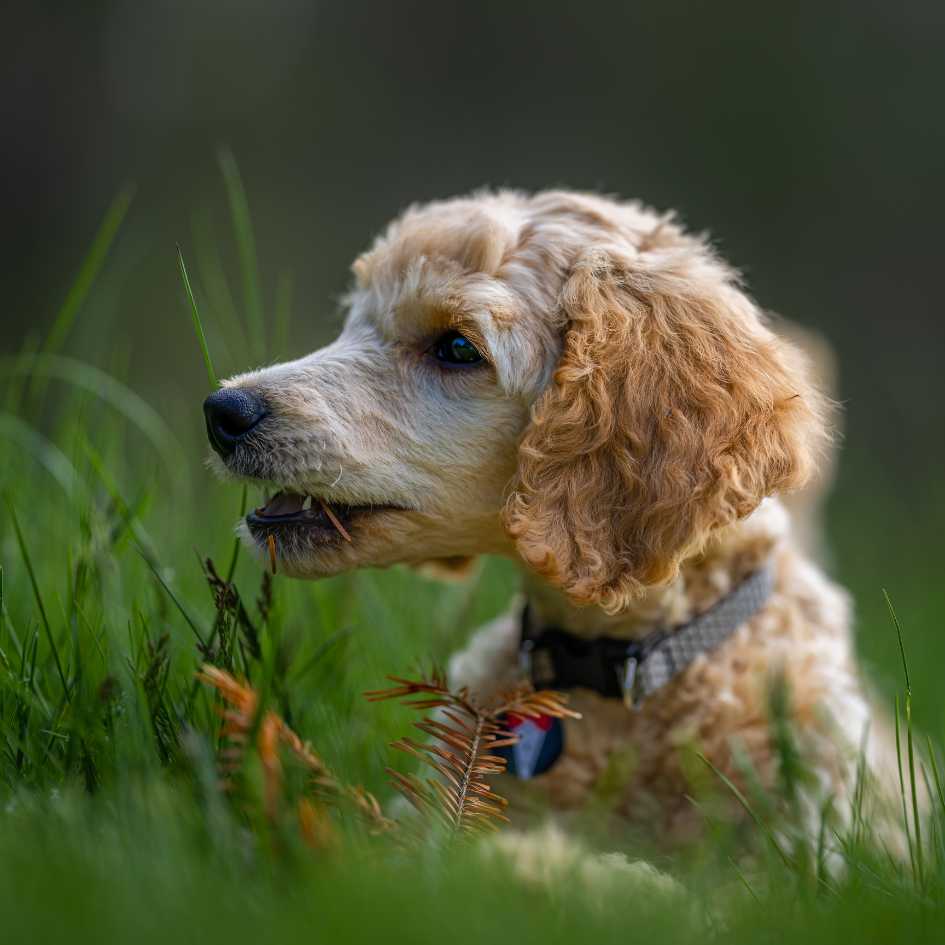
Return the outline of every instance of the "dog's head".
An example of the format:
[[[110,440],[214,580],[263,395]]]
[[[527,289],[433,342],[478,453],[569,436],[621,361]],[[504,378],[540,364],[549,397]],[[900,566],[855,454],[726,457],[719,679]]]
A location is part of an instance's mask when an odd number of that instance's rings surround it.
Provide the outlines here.
[[[345,328],[336,342],[300,360],[233,377],[207,403],[208,426],[220,471],[268,483],[277,494],[241,525],[245,538],[264,553],[271,537],[285,573],[317,578],[357,567],[489,553],[514,553],[575,600],[619,611],[643,588],[671,579],[683,559],[699,550],[713,532],[749,514],[765,496],[803,484],[823,436],[821,400],[808,381],[798,353],[770,332],[732,273],[703,242],[643,208],[588,195],[554,192],[532,196],[499,192],[409,209],[356,263]]]

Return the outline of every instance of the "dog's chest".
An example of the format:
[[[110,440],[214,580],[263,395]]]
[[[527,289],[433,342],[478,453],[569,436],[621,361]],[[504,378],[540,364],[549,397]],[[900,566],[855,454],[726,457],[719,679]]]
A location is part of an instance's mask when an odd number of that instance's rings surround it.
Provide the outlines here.
[[[581,719],[564,719],[561,723],[561,748],[554,761],[543,773],[524,779],[512,775],[504,776],[500,792],[510,794],[513,806],[525,801],[527,794],[542,796],[555,808],[572,809],[584,806],[595,799],[623,806],[629,788],[652,771],[656,745],[666,745],[670,739],[665,723],[652,717],[649,712],[628,710],[620,700],[603,698],[592,692],[577,690],[572,693],[569,706],[581,713]]]

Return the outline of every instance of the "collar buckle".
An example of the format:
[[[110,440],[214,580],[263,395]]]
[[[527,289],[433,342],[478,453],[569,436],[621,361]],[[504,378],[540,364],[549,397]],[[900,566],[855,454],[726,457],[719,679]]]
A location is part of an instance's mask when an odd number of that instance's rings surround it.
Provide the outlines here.
[[[641,698],[641,694],[637,685],[638,679],[638,670],[642,656],[634,647],[624,661],[620,680],[623,702],[628,709],[635,710],[639,708]]]

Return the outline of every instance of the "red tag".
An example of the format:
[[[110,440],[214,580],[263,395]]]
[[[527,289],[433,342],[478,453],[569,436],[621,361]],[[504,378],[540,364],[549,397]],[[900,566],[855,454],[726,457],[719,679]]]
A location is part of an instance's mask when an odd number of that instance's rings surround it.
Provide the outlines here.
[[[527,780],[544,773],[554,765],[563,751],[563,726],[560,719],[544,715],[529,717],[509,713],[504,719],[504,723],[510,732],[518,738],[516,744],[497,749],[497,753],[506,759],[508,772],[523,780]]]
[[[529,722],[544,731],[549,731],[552,727],[555,719],[551,716],[544,715],[532,716],[523,716],[512,713],[508,713],[505,718],[505,722],[509,729],[513,731],[524,723]]]

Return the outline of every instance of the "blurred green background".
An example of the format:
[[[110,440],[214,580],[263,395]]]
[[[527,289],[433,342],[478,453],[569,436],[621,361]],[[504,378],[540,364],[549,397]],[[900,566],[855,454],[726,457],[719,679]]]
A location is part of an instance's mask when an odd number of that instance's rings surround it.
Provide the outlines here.
[[[219,373],[309,351],[337,330],[348,264],[387,220],[407,204],[488,185],[585,188],[640,198],[711,234],[763,305],[824,333],[838,354],[845,431],[840,471],[829,509],[833,572],[855,592],[864,658],[881,685],[895,686],[899,670],[896,642],[879,590],[888,587],[905,625],[921,722],[942,731],[945,697],[938,675],[945,659],[943,331],[939,300],[945,123],[942,112],[944,6],[938,2],[757,4],[748,2],[538,3],[375,2],[92,0],[77,3],[16,3],[6,10],[0,49],[0,109],[4,132],[0,158],[2,353],[15,353],[44,339],[110,200],[127,181],[135,184],[135,199],[105,267],[66,342],[65,352],[122,375],[184,444],[177,471],[163,480],[148,521],[160,536],[168,507],[196,489],[192,535],[174,534],[166,548],[224,552],[233,515],[199,500],[220,490],[202,470],[205,379],[176,269],[176,243],[192,268]],[[213,272],[228,272],[235,311],[243,306],[237,256],[216,154],[223,145],[236,156],[252,209],[265,312],[292,308],[289,336],[255,356],[225,326],[226,292],[212,292]],[[155,460],[133,436],[126,445],[126,479]],[[3,558],[15,576],[15,546],[5,520],[0,530]],[[39,551],[55,561],[66,552],[44,538]]]

